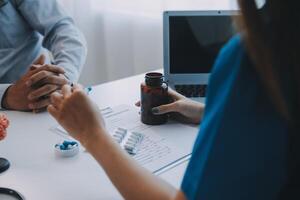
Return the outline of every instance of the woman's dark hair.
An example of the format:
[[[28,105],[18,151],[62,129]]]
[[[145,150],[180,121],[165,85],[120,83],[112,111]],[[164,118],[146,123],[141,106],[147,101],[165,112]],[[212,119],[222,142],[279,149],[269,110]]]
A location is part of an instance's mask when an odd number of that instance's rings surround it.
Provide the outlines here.
[[[242,34],[244,38],[249,55],[253,61],[256,70],[271,100],[278,112],[287,123],[289,128],[288,133],[289,142],[288,147],[288,174],[286,187],[282,191],[281,195],[283,199],[288,199],[290,195],[294,195],[300,193],[300,188],[298,184],[300,181],[300,165],[299,161],[300,155],[300,73],[300,3],[296,0],[266,0],[265,6],[261,9],[258,8],[255,0],[238,0],[241,9],[242,15],[238,21],[243,32]]]

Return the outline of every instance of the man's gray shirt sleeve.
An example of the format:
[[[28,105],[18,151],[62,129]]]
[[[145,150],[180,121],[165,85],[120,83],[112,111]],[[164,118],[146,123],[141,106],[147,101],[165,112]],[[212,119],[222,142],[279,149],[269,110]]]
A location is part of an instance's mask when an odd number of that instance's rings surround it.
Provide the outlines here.
[[[51,52],[53,56],[53,64],[60,66],[64,68],[66,72],[66,76],[72,81],[77,81],[85,61],[87,52],[86,42],[81,32],[76,28],[72,19],[66,12],[60,4],[55,0],[15,0],[17,8],[29,24],[42,35],[44,35],[43,46]]]
[[[2,100],[3,96],[8,88],[12,85],[10,84],[0,84],[0,100],[1,98],[0,105],[0,110],[4,109],[2,107]]]

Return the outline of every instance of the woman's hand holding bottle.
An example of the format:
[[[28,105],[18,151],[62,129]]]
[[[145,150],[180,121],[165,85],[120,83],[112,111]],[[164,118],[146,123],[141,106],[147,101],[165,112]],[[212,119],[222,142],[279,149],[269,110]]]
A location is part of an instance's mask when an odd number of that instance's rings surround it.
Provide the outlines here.
[[[169,96],[171,99],[172,103],[160,106],[152,109],[153,114],[159,115],[169,113],[171,118],[184,123],[188,123],[199,124],[201,121],[204,113],[205,107],[205,105],[201,103],[191,100],[180,94],[171,89],[169,89]],[[139,101],[136,105],[136,106],[140,106],[140,102]]]

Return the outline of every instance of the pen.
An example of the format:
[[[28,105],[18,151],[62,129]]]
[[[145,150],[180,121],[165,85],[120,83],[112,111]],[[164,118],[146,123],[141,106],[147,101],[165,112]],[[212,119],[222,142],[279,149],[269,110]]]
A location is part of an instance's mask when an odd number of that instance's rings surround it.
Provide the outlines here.
[[[84,88],[84,90],[88,96],[91,92],[93,90],[91,89],[93,88],[89,86],[89,87]]]
[[[93,87],[89,86],[87,87],[86,87],[83,89],[88,96],[91,92],[92,90],[92,88]],[[69,83],[69,84],[72,88],[74,85],[74,83]]]

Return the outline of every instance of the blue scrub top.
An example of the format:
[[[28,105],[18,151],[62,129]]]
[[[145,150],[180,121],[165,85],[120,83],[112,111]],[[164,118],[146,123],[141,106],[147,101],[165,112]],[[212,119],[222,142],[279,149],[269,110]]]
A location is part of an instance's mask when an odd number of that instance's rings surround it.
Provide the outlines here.
[[[193,155],[190,162],[182,184],[182,190],[188,199],[213,200],[270,200],[277,199],[280,192],[286,181],[287,171],[287,139],[288,130],[287,125],[276,111],[274,106],[271,102],[260,80],[256,71],[247,55],[240,36],[235,36],[222,50],[215,64],[209,85],[205,114],[202,122],[200,131],[194,147]]]

